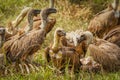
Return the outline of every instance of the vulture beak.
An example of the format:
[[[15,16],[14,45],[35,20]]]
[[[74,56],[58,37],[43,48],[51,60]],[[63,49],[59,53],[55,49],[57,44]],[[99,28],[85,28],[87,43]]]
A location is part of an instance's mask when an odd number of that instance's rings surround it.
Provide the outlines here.
[[[66,32],[64,30],[63,32],[63,36],[66,36]]]
[[[78,43],[80,43],[85,40],[86,40],[86,37],[85,36],[81,36],[79,40],[78,39]]]
[[[50,13],[56,13],[58,11],[54,8],[51,8],[50,11]]]
[[[38,17],[37,16],[37,14],[40,14],[41,10],[39,10],[35,9],[34,11],[33,9],[34,16]]]

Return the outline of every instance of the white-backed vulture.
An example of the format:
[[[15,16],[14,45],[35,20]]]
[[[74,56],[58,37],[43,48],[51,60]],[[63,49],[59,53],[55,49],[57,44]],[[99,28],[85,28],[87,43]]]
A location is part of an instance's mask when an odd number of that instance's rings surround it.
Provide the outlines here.
[[[80,36],[79,35],[84,31],[82,30],[77,30],[75,31],[67,32],[65,37],[63,37],[61,38],[61,42],[63,45],[64,46],[70,47],[74,47],[78,45],[78,43],[79,45],[78,40]]]
[[[41,46],[44,41],[45,37],[46,37],[48,28],[47,23],[48,22],[49,22],[48,16],[53,13],[56,13],[56,9],[51,8],[47,8],[47,9],[42,10],[40,14],[42,23],[41,24],[39,27],[42,29],[31,31],[28,33],[27,33],[24,35],[17,38],[11,38],[9,41],[5,42],[4,46],[6,53],[7,60],[10,62],[15,62],[19,61],[23,62],[28,60],[25,59],[28,58],[28,57],[33,55],[35,52],[39,50]]]
[[[28,24],[27,24],[23,27],[25,32],[32,30],[36,30],[40,29],[39,25],[41,24],[41,17],[38,15],[36,14],[40,13],[41,10],[31,9],[28,13]],[[52,30],[49,30],[55,25],[56,21],[56,19],[48,19],[50,20],[46,23],[49,23],[46,25],[50,28],[47,30],[47,33]],[[54,8],[54,0],[50,0],[50,4],[49,8]]]
[[[107,35],[104,36],[103,39],[115,44],[119,46],[120,48],[120,25],[118,25],[118,27],[108,32]]]
[[[29,8],[31,7],[25,7],[27,8],[23,9],[16,19],[16,20],[13,21],[8,24],[8,27],[11,29],[9,29],[12,33],[12,35],[17,33],[17,31],[19,35],[19,33],[22,34],[28,32],[32,30],[36,30],[40,29],[39,25],[40,25],[42,21],[41,20],[40,16],[38,15],[41,11],[42,10],[35,9]],[[53,29],[52,28],[55,24],[56,23],[56,19],[49,19],[48,22],[47,26],[50,28],[47,30],[47,33],[52,30],[49,29]],[[24,22],[24,24],[21,29],[18,29],[18,25],[19,25],[26,15],[27,15],[27,21],[29,22]],[[54,8],[54,0],[50,0],[50,7],[48,8]]]
[[[68,32],[67,31],[66,36],[61,38],[61,42],[63,46],[69,47],[73,47],[77,53],[78,53],[80,58],[84,57],[87,50],[86,51],[86,46],[84,42],[80,43],[79,42],[79,38],[82,36],[80,36],[83,32],[83,30],[75,30],[77,31]]]
[[[94,35],[100,38],[104,38],[102,37],[109,32],[111,30],[115,28],[115,25],[117,28],[116,24],[117,25],[120,23],[119,18],[120,18],[120,14],[118,10],[117,11],[118,8],[119,0],[114,0],[114,4],[109,6],[108,7],[106,10],[104,10],[96,15],[90,22],[87,30],[88,30],[94,34],[92,35]]]
[[[88,54],[87,52],[86,57],[90,57],[88,56],[92,57],[92,58],[95,62],[100,64],[101,65],[102,65],[103,70],[108,71],[116,71],[120,69],[120,48],[115,44],[114,44],[102,39],[95,39],[92,43],[91,45],[91,39],[93,38],[92,35],[93,37],[92,33],[89,32],[85,33],[87,32],[83,32],[83,35],[82,33],[80,40],[78,41],[83,42],[85,42],[88,47]],[[83,65],[85,64],[84,62]],[[97,65],[96,67],[98,67]]]
[[[72,47],[64,46],[62,42],[61,43],[61,38],[65,37],[64,32],[63,30],[59,31],[61,30],[57,29],[54,34],[54,41],[53,45],[46,49],[45,56],[46,54],[45,58],[46,57],[48,62],[51,60],[55,67],[60,70],[63,71],[65,70],[65,66],[68,65],[68,68],[72,70],[73,71],[78,71],[80,67],[81,63],[80,65],[80,59],[79,52],[78,54],[74,47]]]

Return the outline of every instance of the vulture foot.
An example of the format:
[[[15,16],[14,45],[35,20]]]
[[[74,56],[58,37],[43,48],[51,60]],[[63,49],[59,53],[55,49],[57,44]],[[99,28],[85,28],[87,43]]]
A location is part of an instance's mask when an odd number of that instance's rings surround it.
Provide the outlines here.
[[[24,73],[30,74],[30,70],[28,65],[26,63],[22,62],[18,64],[20,69],[20,73],[22,74],[26,74]]]
[[[28,63],[28,65],[31,69],[32,73],[33,72],[39,71],[39,67],[33,63]]]

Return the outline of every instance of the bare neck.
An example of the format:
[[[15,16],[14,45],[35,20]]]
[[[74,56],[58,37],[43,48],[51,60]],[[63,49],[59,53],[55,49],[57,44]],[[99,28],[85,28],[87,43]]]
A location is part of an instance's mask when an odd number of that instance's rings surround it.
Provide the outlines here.
[[[59,45],[59,41],[60,37],[56,34],[54,34],[54,42],[52,48],[53,50],[57,50]]]
[[[41,16],[41,23],[40,28],[44,30],[46,29],[46,26],[48,21],[48,17],[46,16],[42,17],[44,16]]]

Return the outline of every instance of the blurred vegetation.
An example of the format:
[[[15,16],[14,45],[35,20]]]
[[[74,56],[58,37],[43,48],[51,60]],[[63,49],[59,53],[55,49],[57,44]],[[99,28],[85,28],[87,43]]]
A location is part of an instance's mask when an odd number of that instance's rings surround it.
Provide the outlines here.
[[[47,0],[33,0],[35,1],[31,0],[11,0],[13,1],[9,0],[0,0],[0,18],[9,18],[9,16],[14,16],[15,14],[19,14],[18,13],[23,7],[28,6],[41,9],[43,6],[45,7],[49,1]],[[106,2],[103,0],[56,0],[56,6],[61,7],[67,9],[65,8],[69,8],[67,7],[75,4],[76,4],[80,6],[83,5],[87,7],[91,7],[96,11],[97,10],[98,11],[104,9],[102,8],[106,6],[104,5],[110,1],[112,0],[106,0]],[[59,4],[61,4],[65,5],[63,6]],[[95,8],[97,9],[94,9]]]
[[[55,7],[57,8],[58,12],[55,14],[51,15],[51,17],[56,18],[57,21],[55,26],[52,31],[48,34],[46,39],[41,49],[35,56],[35,59],[37,63],[38,61],[42,65],[46,64],[43,56],[44,54],[44,48],[48,46],[53,40],[54,29],[55,31],[56,27],[60,27],[64,28],[67,32],[78,29],[86,29],[89,23],[89,22],[94,15],[98,12],[106,8],[108,3],[112,2],[112,0],[55,0]],[[82,72],[75,74],[71,79],[71,75],[68,74],[68,71],[66,71],[66,73],[62,75],[60,73],[59,75],[54,71],[53,71],[46,66],[47,67],[41,67],[40,71],[35,73],[33,73],[29,75],[25,75],[25,76],[18,74],[15,73],[14,76],[7,75],[9,76],[5,77],[0,77],[0,80],[91,80],[89,79],[93,80],[120,80],[120,72],[114,73],[108,73],[96,74],[92,74],[92,79],[91,78],[91,74],[86,72]],[[0,0],[0,25],[3,25],[7,27],[7,22],[11,20],[14,20],[23,8],[27,6],[37,9],[42,9],[46,7],[49,7],[49,0]],[[24,23],[24,21],[23,21],[20,26],[22,26]]]

